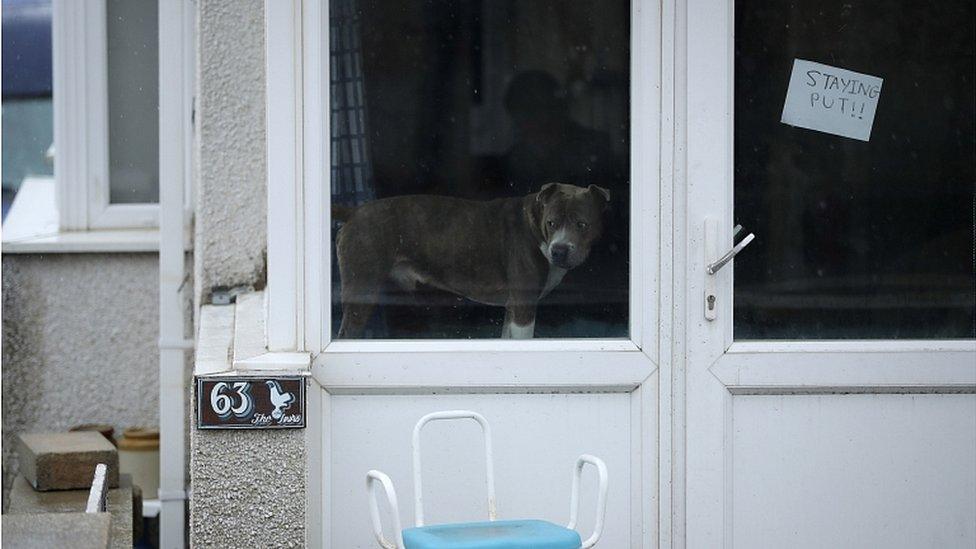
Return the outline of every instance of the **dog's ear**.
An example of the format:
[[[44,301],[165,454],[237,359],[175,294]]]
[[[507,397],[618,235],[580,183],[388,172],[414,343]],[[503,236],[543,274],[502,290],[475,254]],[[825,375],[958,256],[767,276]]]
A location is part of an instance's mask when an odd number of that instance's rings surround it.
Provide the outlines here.
[[[557,190],[557,183],[545,183],[535,197],[537,202],[543,202],[550,198]]]
[[[602,199],[603,207],[605,209],[609,208],[610,196],[610,192],[608,189],[595,185],[588,185],[588,191],[599,199]]]

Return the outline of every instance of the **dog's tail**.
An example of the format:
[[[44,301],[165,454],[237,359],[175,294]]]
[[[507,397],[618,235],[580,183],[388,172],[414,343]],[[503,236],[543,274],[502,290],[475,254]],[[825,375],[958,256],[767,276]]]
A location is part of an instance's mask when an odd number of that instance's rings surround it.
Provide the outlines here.
[[[347,223],[352,218],[357,208],[350,206],[346,206],[335,204],[331,204],[331,217],[333,222]]]

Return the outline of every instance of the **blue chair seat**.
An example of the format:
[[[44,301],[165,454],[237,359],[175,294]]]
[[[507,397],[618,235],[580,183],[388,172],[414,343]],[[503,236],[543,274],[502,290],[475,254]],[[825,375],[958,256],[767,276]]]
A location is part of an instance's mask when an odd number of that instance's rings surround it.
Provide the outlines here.
[[[404,529],[402,533],[403,540],[407,549],[580,549],[581,540],[577,532],[545,521],[537,520],[511,520],[509,521],[481,522],[436,525]]]

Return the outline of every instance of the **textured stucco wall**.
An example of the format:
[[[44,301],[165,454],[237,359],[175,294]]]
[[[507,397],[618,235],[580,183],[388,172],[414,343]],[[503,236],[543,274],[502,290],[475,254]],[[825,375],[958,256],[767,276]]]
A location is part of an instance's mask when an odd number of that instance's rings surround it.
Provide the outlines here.
[[[154,253],[127,253],[87,254],[4,254],[2,261],[3,348],[2,352],[3,480],[5,497],[17,470],[14,437],[18,432],[36,430],[62,430],[81,423],[107,423],[115,426],[117,434],[126,427],[158,424],[158,260]]]
[[[252,547],[297,547],[307,545],[306,522],[308,463],[306,444],[306,430],[192,430],[190,466],[192,494],[190,500],[190,539],[192,547],[239,547],[244,539]],[[217,375],[232,368],[231,357],[246,352],[236,339],[244,334],[260,333],[261,321],[239,310],[245,298],[239,296],[237,305],[205,305],[200,312],[200,332],[197,339],[197,371],[204,375]],[[309,429],[319,428],[315,417],[308,417]]]
[[[304,430],[288,430],[240,431],[194,431],[191,458],[191,547],[305,547],[306,460]]]
[[[207,303],[213,286],[252,285],[260,289],[265,279],[266,221],[266,199],[264,5],[263,0],[199,0],[197,4],[198,32],[197,152],[198,179],[196,187],[195,250],[195,304]]]
[[[264,2],[260,0],[198,0],[198,130],[197,157],[198,165],[195,249],[196,310],[209,299],[212,286],[265,285],[266,201]],[[252,431],[201,431],[191,428],[191,475],[190,534],[192,547],[304,547],[307,472],[304,430]],[[197,334],[198,343],[207,339],[205,334]]]

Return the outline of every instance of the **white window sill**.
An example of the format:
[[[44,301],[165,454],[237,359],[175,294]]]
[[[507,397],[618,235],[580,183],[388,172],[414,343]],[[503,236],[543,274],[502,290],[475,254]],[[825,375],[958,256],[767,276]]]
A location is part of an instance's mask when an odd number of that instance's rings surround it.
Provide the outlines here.
[[[265,293],[261,291],[237,295],[236,303],[228,305],[205,305],[201,306],[195,356],[194,375],[198,377],[256,375],[291,375],[306,376],[310,375],[311,354],[306,352],[268,352],[266,342],[265,319]]]
[[[158,252],[158,230],[133,230],[131,231],[83,231],[42,235],[9,242],[5,237],[2,244],[2,254],[70,253],[145,252]]]
[[[159,231],[155,229],[94,230],[86,231],[59,231],[54,178],[31,177],[24,180],[3,224],[2,253],[94,253],[159,252]]]

